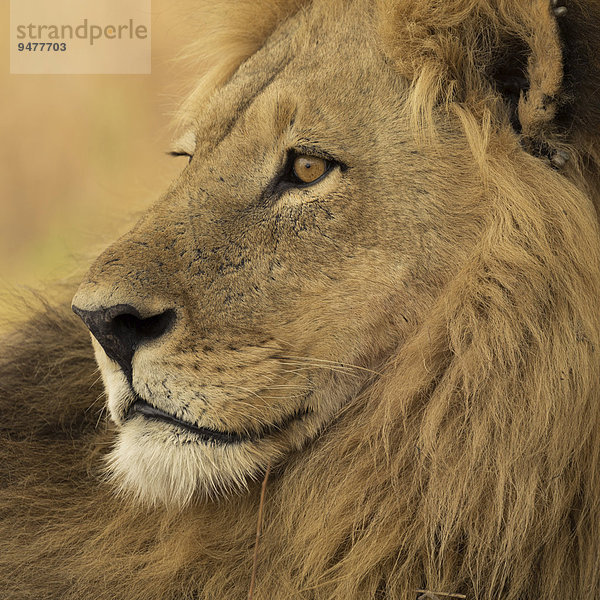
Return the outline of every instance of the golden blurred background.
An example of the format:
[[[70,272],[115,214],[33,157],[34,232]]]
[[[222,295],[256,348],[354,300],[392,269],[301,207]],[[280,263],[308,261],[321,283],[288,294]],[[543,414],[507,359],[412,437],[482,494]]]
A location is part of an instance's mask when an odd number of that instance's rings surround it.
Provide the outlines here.
[[[166,155],[171,139],[171,116],[194,77],[192,69],[176,59],[193,39],[193,0],[152,0],[152,75],[10,75],[9,70],[9,2],[3,1],[1,51],[5,58],[0,80],[0,199],[0,290],[18,291],[24,286],[37,287],[85,268],[91,257],[128,228],[135,214],[160,195],[185,164],[185,158],[173,158]]]

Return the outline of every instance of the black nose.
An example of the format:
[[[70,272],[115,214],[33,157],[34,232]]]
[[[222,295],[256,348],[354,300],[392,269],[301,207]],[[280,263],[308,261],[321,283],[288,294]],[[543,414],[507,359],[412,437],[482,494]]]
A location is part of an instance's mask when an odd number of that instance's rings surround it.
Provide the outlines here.
[[[131,305],[119,304],[112,307],[89,311],[73,306],[73,310],[84,322],[109,357],[118,363],[127,377],[131,380],[132,372],[132,361],[135,351],[143,342],[155,339],[165,334],[175,321],[175,311],[170,309],[158,314],[145,318],[141,318],[139,311]]]

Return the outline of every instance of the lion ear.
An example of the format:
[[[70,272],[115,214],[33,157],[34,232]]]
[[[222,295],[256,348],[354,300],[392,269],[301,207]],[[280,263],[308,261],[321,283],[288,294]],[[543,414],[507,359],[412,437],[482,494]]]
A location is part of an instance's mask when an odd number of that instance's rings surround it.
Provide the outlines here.
[[[600,127],[600,97],[597,91],[600,85],[600,3],[583,0],[539,0],[520,4],[518,17],[509,28],[505,41],[506,47],[498,52],[491,75],[495,85],[507,103],[513,127],[522,137],[523,146],[532,154],[549,158],[555,167],[562,167],[568,158],[567,149],[575,149],[598,163],[597,132]]]
[[[559,21],[565,19],[568,12],[566,7],[558,4],[563,0],[549,0],[541,2],[528,3],[528,14],[520,14],[521,19],[502,36],[490,76],[508,106],[511,122],[516,131],[521,134],[524,147],[533,154],[547,156],[557,162],[562,160],[561,155],[557,155],[555,145],[562,110],[568,102],[568,96],[564,84],[564,59],[562,38]]]
[[[400,74],[413,84],[407,106],[417,128],[424,129],[431,117],[433,105],[449,105],[458,102],[473,112],[499,108],[501,119],[508,118],[516,132],[520,134],[523,147],[532,154],[554,159],[556,167],[565,160],[560,150],[576,151],[585,165],[600,165],[597,133],[600,127],[600,2],[595,0],[420,0],[377,0],[380,10],[379,30],[383,47]],[[600,166],[593,166],[597,171],[600,178]]]

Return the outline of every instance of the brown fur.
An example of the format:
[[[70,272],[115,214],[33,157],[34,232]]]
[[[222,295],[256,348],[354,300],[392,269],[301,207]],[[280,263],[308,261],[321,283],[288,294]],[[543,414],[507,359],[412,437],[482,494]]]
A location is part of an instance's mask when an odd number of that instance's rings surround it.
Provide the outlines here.
[[[416,588],[466,594],[469,599],[530,600],[600,596],[600,315],[600,242],[597,219],[599,84],[597,28],[600,6],[596,1],[568,2],[568,14],[558,26],[545,2],[462,0],[377,2],[321,2],[298,8],[298,3],[251,2],[266,19],[252,42],[229,45],[211,102],[198,91],[186,109],[196,130],[196,154],[180,180],[134,229],[98,259],[76,298],[90,304],[143,298],[149,312],[175,305],[185,317],[164,346],[144,355],[153,366],[177,356],[185,393],[195,378],[239,382],[244,365],[232,345],[253,348],[267,335],[287,367],[293,351],[319,383],[319,396],[308,406],[315,421],[266,441],[246,474],[249,490],[150,506],[116,494],[100,473],[120,427],[118,402],[113,404],[117,424],[99,424],[97,375],[85,332],[66,308],[31,308],[33,318],[3,342],[0,378],[2,445],[0,452],[0,586],[3,598],[121,599],[245,598],[249,586],[260,486],[254,481],[272,458],[276,464],[267,491],[255,598],[414,598]],[[295,192],[285,197],[272,239],[252,225],[265,222],[262,205],[244,214],[243,228],[231,216],[259,195],[275,161],[264,148],[273,143],[273,103],[282,122],[288,117],[286,77],[292,77],[298,121],[332,146],[343,142],[355,187],[339,190],[345,179],[334,174],[312,193],[325,195],[333,220],[321,215],[322,198],[310,196],[299,210]],[[264,384],[242,407],[223,400],[209,416],[239,431],[273,419],[297,400]],[[261,78],[276,70],[277,92],[250,106],[238,124],[230,121]],[[530,90],[514,102],[502,92],[502,73],[517,68],[529,76]],[[264,359],[250,379],[270,376],[301,385],[291,374]],[[560,173],[546,163],[559,148],[573,156]],[[190,260],[191,228],[204,251],[200,265]],[[305,67],[296,78],[293,63],[279,71],[290,47]],[[103,375],[118,378],[118,370],[97,352]],[[319,379],[316,358],[333,361],[334,369]],[[251,59],[231,78],[232,66],[252,55]],[[237,3],[219,4],[226,19]],[[302,98],[320,115],[313,123]],[[246,295],[242,302],[225,296],[231,290]],[[329,55],[340,58],[333,69],[324,64]],[[136,277],[121,277],[119,261]],[[156,267],[169,247],[169,265]],[[263,286],[260,295],[248,292],[253,283]],[[348,390],[342,402],[331,390]],[[279,31],[278,22],[299,10]],[[283,278],[270,284],[265,272]],[[254,54],[273,30],[263,52]]]

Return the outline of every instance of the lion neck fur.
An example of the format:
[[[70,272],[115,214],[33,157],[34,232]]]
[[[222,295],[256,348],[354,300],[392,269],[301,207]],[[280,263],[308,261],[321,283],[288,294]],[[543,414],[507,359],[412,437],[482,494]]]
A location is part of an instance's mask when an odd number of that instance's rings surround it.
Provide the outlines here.
[[[473,598],[506,600],[593,596],[599,591],[600,513],[599,367],[600,323],[596,308],[600,290],[600,253],[591,186],[595,144],[581,131],[572,143],[574,153],[587,153],[566,176],[541,167],[536,157],[507,154],[504,139],[473,110],[460,113],[478,157],[489,198],[489,215],[484,234],[470,257],[432,303],[427,317],[382,368],[380,375],[311,446],[274,472],[268,488],[258,567],[256,598],[411,598],[417,588],[466,593]],[[97,428],[95,369],[85,333],[65,311],[45,306],[4,345],[2,365],[2,419],[12,427],[0,450],[2,469],[0,559],[0,581],[10,581],[9,597],[125,599],[244,598],[248,590],[260,484],[252,484],[248,493],[178,510],[140,508],[114,495],[98,476],[98,465],[112,438],[111,428]],[[455,10],[471,11],[486,2],[447,2]],[[284,3],[263,3],[287,10]]]

